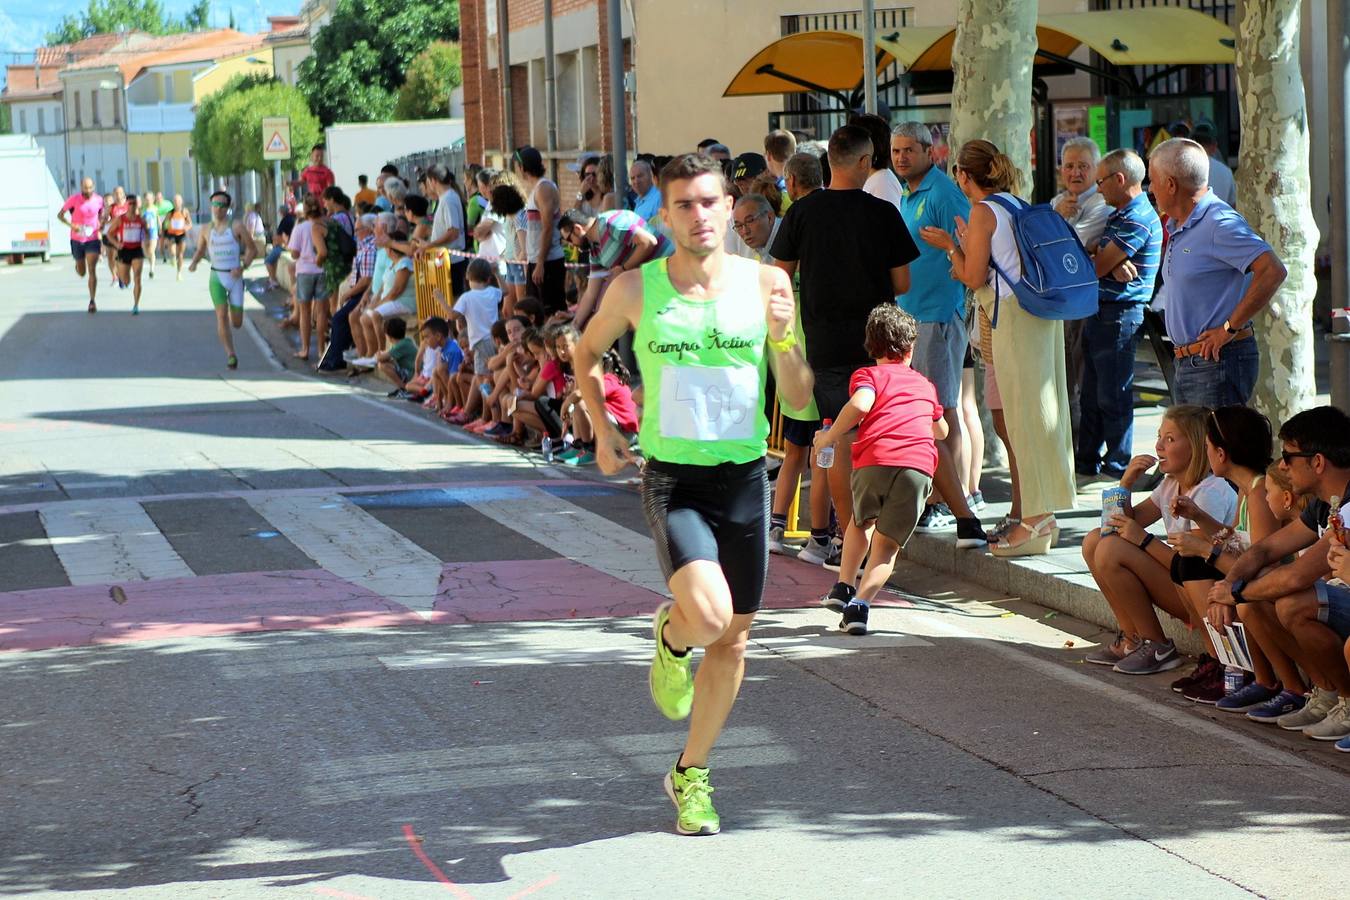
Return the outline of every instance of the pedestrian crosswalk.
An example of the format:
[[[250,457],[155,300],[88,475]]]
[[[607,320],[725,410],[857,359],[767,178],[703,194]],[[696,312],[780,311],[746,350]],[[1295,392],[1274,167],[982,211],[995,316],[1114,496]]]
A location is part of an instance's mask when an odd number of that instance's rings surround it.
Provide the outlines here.
[[[633,493],[624,488],[586,482],[549,479],[375,490],[298,489],[136,499],[122,498],[45,504],[19,512],[0,511],[0,651],[252,630],[562,619],[647,614],[667,591]],[[811,602],[831,586],[832,573],[793,560],[777,559],[771,568],[765,606],[796,606]]]

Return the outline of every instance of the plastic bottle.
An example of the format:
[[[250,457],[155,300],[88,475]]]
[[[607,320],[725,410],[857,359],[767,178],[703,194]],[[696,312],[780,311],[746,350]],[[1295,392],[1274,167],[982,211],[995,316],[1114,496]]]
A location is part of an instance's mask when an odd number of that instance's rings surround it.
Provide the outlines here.
[[[542,439],[541,444],[541,451],[545,462],[549,463],[553,462],[554,456],[553,440],[549,436],[545,435]]]
[[[1226,666],[1224,673],[1225,694],[1231,694],[1239,690],[1244,686],[1245,678],[1245,670],[1234,666]]]
[[[816,464],[819,469],[827,469],[832,467],[835,459],[835,447],[831,444],[822,446],[818,449],[816,457]],[[832,419],[824,419],[822,425],[822,431],[829,429],[832,424]]]

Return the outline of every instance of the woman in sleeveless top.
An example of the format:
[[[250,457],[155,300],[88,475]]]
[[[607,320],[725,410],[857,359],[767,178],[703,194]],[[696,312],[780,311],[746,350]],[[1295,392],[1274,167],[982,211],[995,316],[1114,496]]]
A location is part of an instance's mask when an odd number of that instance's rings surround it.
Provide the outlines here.
[[[512,170],[522,182],[527,199],[525,209],[527,221],[525,250],[527,282],[526,289],[542,302],[548,314],[566,310],[565,285],[566,271],[559,227],[561,212],[559,191],[556,184],[546,178],[541,154],[534,147],[522,147],[513,155]]]
[[[990,369],[987,394],[998,434],[1008,449],[1014,491],[1009,526],[991,552],[996,556],[1017,556],[1047,553],[1059,537],[1054,510],[1072,508],[1076,498],[1062,322],[1039,318],[1021,309],[1009,284],[992,267],[995,262],[1012,280],[1021,278],[1021,263],[1007,211],[986,199],[998,193],[1022,204],[1015,196],[1019,174],[1011,160],[987,140],[965,142],[957,155],[953,176],[972,204],[970,224],[957,220],[958,247],[943,229],[925,228],[922,235],[927,242],[949,252],[955,277],[976,292],[986,364]]]

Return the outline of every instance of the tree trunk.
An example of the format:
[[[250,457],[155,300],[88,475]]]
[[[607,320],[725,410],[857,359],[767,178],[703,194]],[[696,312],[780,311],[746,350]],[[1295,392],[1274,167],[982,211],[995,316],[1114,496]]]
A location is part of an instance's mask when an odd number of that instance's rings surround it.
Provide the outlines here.
[[[1032,124],[1032,66],[1037,45],[1035,30],[1037,7],[1035,0],[958,0],[952,62],[954,74],[950,142],[953,163],[962,142],[973,139],[988,139],[1011,158],[1021,172],[1020,194],[1029,198],[1033,187],[1030,147]],[[983,395],[983,377],[975,378],[986,441],[985,465],[992,468],[1006,465]]]
[[[1011,158],[1022,174],[1020,192],[1028,198],[1032,191],[1032,178],[1030,136],[1032,129],[1032,66],[1037,45],[1036,32],[1037,3],[1033,0],[958,0],[953,58],[954,85],[952,97],[951,144],[953,155],[964,141],[981,138],[990,141]]]
[[[1237,40],[1237,73],[1241,113],[1241,143],[1237,181],[1238,206],[1253,229],[1269,243],[1288,270],[1289,276],[1266,309],[1253,322],[1261,351],[1260,372],[1253,403],[1277,426],[1291,415],[1312,405],[1315,389],[1311,308],[1316,289],[1314,257],[1319,235],[1309,204],[1309,135],[1300,62],[1300,0],[1245,0]]]

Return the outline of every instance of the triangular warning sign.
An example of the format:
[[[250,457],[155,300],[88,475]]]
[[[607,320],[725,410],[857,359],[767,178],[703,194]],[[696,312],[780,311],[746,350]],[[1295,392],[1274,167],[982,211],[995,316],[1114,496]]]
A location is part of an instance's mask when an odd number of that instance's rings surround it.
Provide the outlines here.
[[[288,151],[287,143],[282,137],[279,132],[275,132],[266,147],[266,151],[270,153],[283,153]]]

